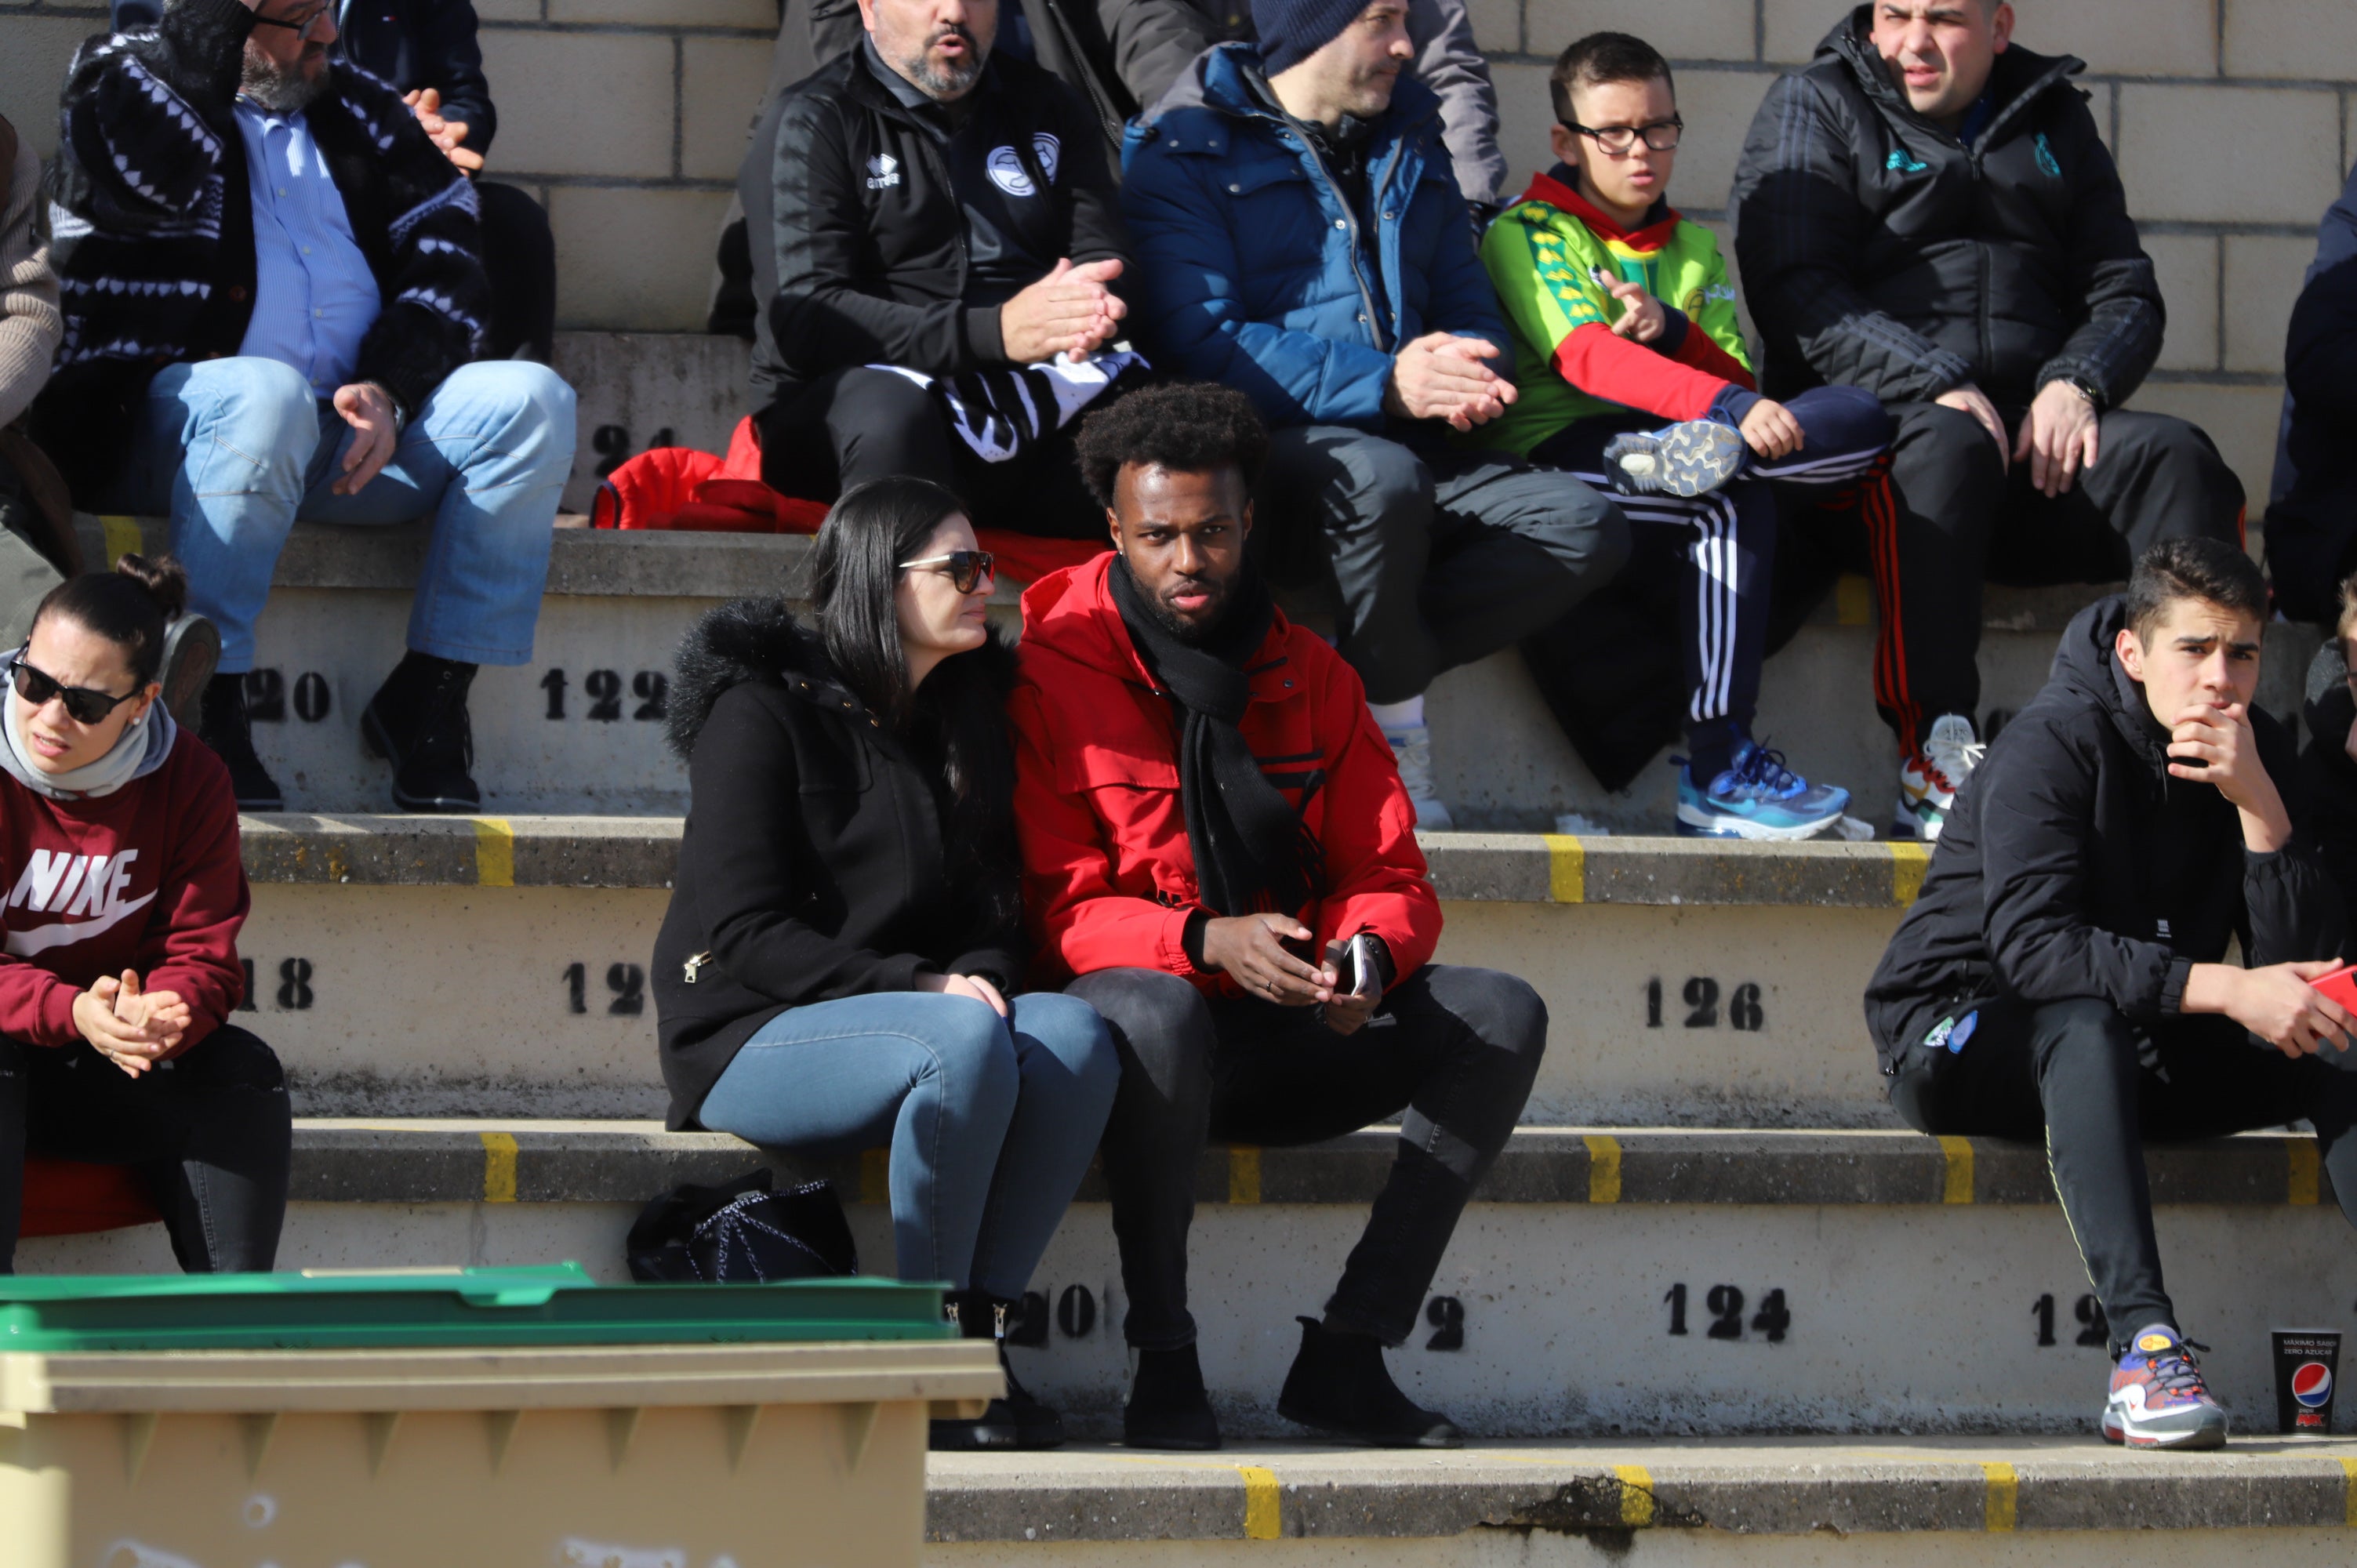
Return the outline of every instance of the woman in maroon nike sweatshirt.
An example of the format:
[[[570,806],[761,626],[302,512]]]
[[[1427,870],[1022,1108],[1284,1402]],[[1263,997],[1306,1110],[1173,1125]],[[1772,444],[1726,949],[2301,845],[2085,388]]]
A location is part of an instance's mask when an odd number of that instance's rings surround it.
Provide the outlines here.
[[[0,915],[0,1273],[13,1268],[26,1154],[139,1168],[186,1271],[268,1270],[274,1263],[287,1188],[292,1125],[282,1071],[269,1047],[227,1020],[244,985],[234,940],[250,908],[232,789],[225,766],[192,734],[180,732],[158,697],[167,628],[186,606],[186,577],[176,564],[124,555],[115,572],[86,574],[61,584],[40,603],[27,644],[0,660],[0,875],[7,891]]]

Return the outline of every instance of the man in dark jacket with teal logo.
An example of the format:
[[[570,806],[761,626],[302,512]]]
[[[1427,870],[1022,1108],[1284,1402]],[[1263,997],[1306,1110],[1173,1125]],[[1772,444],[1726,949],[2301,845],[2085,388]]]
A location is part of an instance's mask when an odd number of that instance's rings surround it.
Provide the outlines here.
[[[2049,686],[2007,726],[1955,802],[1921,889],[1869,983],[1865,1007],[1895,1109],[1912,1127],[1935,1134],[2044,1140],[2055,1187],[2111,1331],[2115,1367],[2103,1435],[2136,1447],[2215,1447],[2224,1440],[2225,1415],[2205,1391],[2163,1283],[2140,1144],[2310,1121],[2343,1212],[2357,1220],[2357,1074],[2349,1039],[2357,1021],[2307,983],[2332,970],[2345,933],[2342,902],[2276,787],[2294,776],[2290,736],[2252,704],[2267,597],[2258,568],[2234,544],[2193,539],[2158,544],[2139,561],[2126,595],[2091,605],[2065,631]],[[2243,964],[2223,962],[2232,940]]]
[[[1245,392],[1273,432],[1257,501],[1276,576],[1329,572],[1339,594],[1338,648],[1361,679],[1425,830],[1453,825],[1435,782],[1422,694],[1440,671],[1510,646],[1555,621],[1621,567],[1629,550],[1626,522],[1613,505],[1570,477],[1500,454],[1459,451],[1447,438],[1498,416],[1515,399],[1510,339],[1471,235],[1443,138],[1438,98],[1406,72],[1414,55],[1404,0],[1254,0],[1258,44],[1225,43],[1205,52],[1125,143],[1122,203],[1139,257],[1137,337],[1158,367]]]
[[[1981,749],[1974,730],[1983,575],[2026,583],[2116,581],[2149,544],[2167,538],[2238,539],[2244,491],[2205,434],[2172,417],[2121,408],[2158,360],[2164,326],[2163,302],[2113,162],[2074,79],[2085,63],[2014,46],[2012,7],[1994,0],[1871,0],[1837,25],[1809,65],[1771,86],[1749,134],[1736,184],[1737,257],[1747,298],[1765,341],[1764,392],[1781,400],[1816,384],[1851,384],[1877,392],[1896,416],[1895,507],[1863,508],[1880,611],[1876,702],[1900,742],[1900,826],[1933,839]]]

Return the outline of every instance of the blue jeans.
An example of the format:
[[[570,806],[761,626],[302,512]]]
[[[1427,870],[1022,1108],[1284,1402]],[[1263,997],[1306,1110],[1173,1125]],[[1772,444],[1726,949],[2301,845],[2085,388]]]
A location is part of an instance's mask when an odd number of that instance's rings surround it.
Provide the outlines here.
[[[385,468],[356,495],[331,492],[354,432],[293,368],[265,358],[236,357],[167,367],[149,382],[128,469],[112,502],[131,512],[168,512],[172,550],[189,574],[191,607],[213,620],[221,634],[221,672],[245,672],[254,664],[253,626],[267,597],[277,557],[296,521],[382,526],[433,514],[434,526],[407,631],[411,650],[461,662],[518,666],[530,659],[560,492],[571,465],[575,441],[575,393],[546,367],[522,361],[473,362],[451,373],[412,414]]]
[[[921,993],[885,993],[795,1007],[765,1025],[740,1049],[702,1103],[698,1121],[761,1146],[814,1155],[850,1153],[888,1142],[898,1276],[906,1281],[933,1281],[1019,1299],[1090,1164],[1119,1083],[1120,1066],[1103,1020],[1087,1003],[1052,993],[1015,997],[1010,1022],[973,998]]]

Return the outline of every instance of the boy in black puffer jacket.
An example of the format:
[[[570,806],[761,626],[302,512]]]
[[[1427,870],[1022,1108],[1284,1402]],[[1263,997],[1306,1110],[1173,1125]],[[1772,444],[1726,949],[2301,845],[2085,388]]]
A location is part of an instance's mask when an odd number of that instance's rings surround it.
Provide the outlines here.
[[[1922,1133],[2045,1140],[2053,1182],[2109,1324],[2118,1361],[2103,1423],[2105,1438],[2140,1447],[2214,1447],[2224,1440],[2224,1414],[2203,1389],[2162,1282],[2140,1144],[2312,1121],[2342,1209],[2357,1223],[2357,1074],[2335,1070],[2355,1021],[2306,983],[2330,969],[2345,935],[2342,902],[2277,792],[2294,762],[2288,736],[2252,706],[2266,599],[2261,575],[2243,552],[2212,541],[2157,545],[2139,561],[2127,595],[2091,605],[2065,631],[2050,684],[2005,730],[1956,801],[1921,889],[1870,982],[1865,1007],[1895,1109]],[[2222,962],[2231,937],[2250,968]]]

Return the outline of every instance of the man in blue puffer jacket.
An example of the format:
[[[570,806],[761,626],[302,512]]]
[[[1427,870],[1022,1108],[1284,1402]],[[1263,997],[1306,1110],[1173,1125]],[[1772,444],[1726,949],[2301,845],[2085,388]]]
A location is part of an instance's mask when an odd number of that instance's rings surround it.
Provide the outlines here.
[[[1439,671],[1510,646],[1556,619],[1620,568],[1629,544],[1618,509],[1566,474],[1450,446],[1447,435],[1495,417],[1515,398],[1507,336],[1443,145],[1437,97],[1403,72],[1414,58],[1401,0],[1254,0],[1259,44],[1230,43],[1207,50],[1125,141],[1123,205],[1138,265],[1132,325],[1156,365],[1245,391],[1274,431],[1258,499],[1277,575],[1323,558],[1340,592],[1339,650],[1359,673],[1426,830],[1451,826],[1434,784],[1421,695]]]

